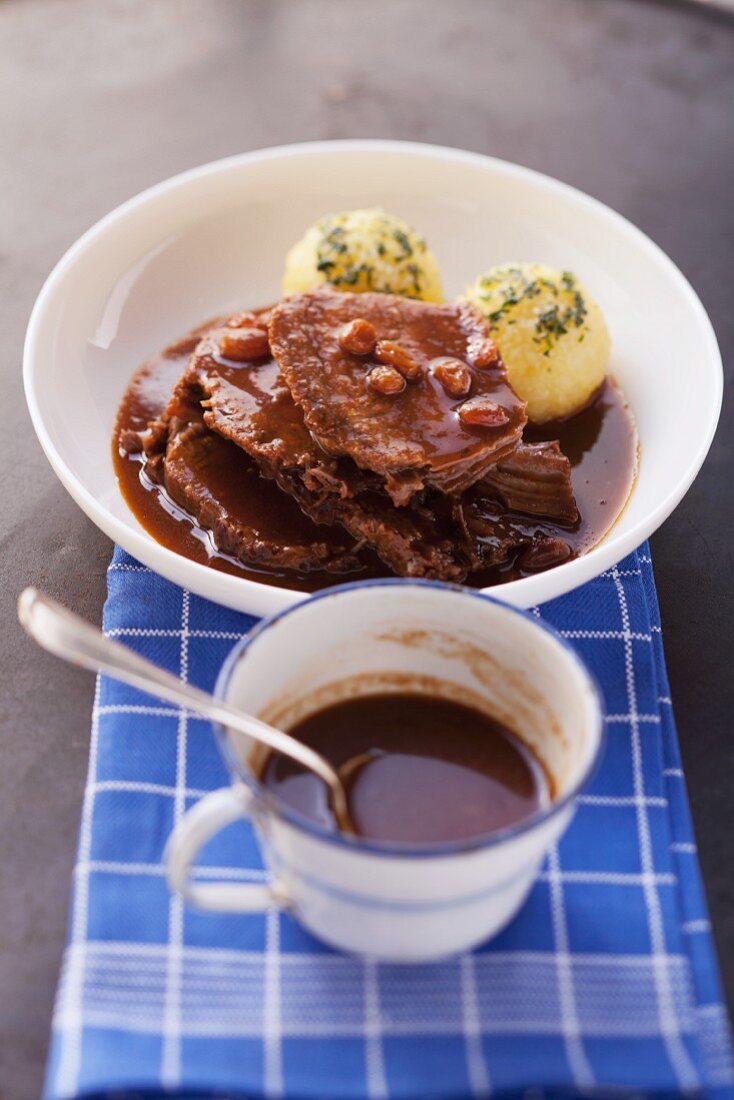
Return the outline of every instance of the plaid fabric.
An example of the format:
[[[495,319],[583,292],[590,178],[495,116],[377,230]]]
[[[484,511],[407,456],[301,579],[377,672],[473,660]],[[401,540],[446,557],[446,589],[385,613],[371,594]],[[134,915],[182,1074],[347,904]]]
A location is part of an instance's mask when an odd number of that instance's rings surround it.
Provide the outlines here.
[[[733,1095],[730,1047],[675,735],[649,553],[646,547],[585,587],[536,611],[572,640],[604,686],[609,737],[605,760],[566,837],[551,854],[525,908],[497,940],[470,955],[439,964],[416,966],[376,965],[329,951],[284,914],[221,916],[190,911],[167,891],[161,859],[169,830],[203,793],[228,782],[207,723],[106,679],[99,681],[95,703],[90,769],[83,810],[68,944],[57,1001],[46,1094],[49,1099],[123,1093],[292,1097],[302,1100],[519,1095],[533,1088],[552,1099],[615,1089],[669,1097],[691,1089],[713,1097]],[[210,689],[227,652],[254,620],[192,597],[117,551],[110,567],[105,630],[182,676]],[[200,875],[258,881],[264,877],[258,846],[245,823],[227,829],[206,851]]]

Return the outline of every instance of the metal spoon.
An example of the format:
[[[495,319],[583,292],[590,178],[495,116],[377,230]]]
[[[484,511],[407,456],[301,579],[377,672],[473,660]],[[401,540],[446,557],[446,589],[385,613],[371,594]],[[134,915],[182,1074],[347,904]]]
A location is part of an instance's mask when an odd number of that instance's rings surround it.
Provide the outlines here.
[[[181,680],[118,642],[106,637],[100,630],[31,586],[21,593],[18,600],[18,617],[25,630],[42,647],[55,655],[84,668],[101,672],[176,705],[181,706],[248,736],[271,749],[288,756],[317,775],[329,788],[335,817],[340,828],[349,833],[355,832],[348,809],[344,785],[337,772],[324,757],[288,734],[218,700],[208,693]]]

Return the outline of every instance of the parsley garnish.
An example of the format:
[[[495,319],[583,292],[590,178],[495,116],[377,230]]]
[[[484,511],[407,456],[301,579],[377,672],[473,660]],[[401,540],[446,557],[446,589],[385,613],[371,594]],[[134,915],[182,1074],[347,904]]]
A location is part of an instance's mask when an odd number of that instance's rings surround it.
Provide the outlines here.
[[[398,260],[406,259],[413,255],[413,248],[404,230],[396,229],[393,234],[394,238],[398,243],[403,251],[402,255],[398,256]]]

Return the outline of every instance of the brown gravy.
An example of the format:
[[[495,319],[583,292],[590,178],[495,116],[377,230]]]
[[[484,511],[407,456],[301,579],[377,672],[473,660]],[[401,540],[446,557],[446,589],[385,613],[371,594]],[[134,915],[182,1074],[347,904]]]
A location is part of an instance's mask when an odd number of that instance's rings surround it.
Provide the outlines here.
[[[323,572],[304,573],[246,566],[215,549],[209,535],[160,489],[146,478],[140,456],[127,454],[120,444],[121,434],[128,429],[140,431],[163,411],[172,390],[202,332],[217,322],[211,320],[145,363],[132,378],[118,412],[113,437],[113,462],[123,497],[138,521],[158,542],[177,553],[221,571],[271,585],[311,592],[339,583],[340,576]],[[620,389],[608,378],[589,407],[570,420],[537,427],[528,424],[523,437],[530,442],[556,438],[571,462],[573,489],[582,520],[572,531],[548,521],[516,515],[512,518],[530,533],[537,531],[560,535],[572,548],[574,555],[583,554],[603,538],[622,510],[632,488],[636,474],[637,438],[632,418]],[[312,538],[315,526],[292,499],[259,473],[256,463],[238,446],[220,437],[213,446],[205,473],[213,494],[226,501],[228,509],[265,536],[287,543]],[[472,574],[466,582],[476,587],[502,583],[526,575],[516,561],[507,566]],[[364,567],[342,577],[351,581],[389,575],[389,570],[370,554]],[[319,539],[330,539],[328,527],[319,527]]]
[[[125,394],[118,413],[113,439],[113,462],[123,497],[140,524],[162,545],[188,558],[219,570],[263,583],[309,591],[339,583],[339,576],[325,573],[301,574],[290,571],[251,567],[246,569],[240,562],[216,550],[207,531],[198,526],[161,488],[146,477],[140,455],[128,455],[120,445],[120,435],[127,429],[141,431],[164,410],[172,391],[202,333],[216,322],[211,321],[149,360],[135,374]],[[213,436],[206,469],[206,479],[214,496],[225,502],[229,510],[268,538],[287,544],[312,539],[315,526],[294,501],[272,482],[262,477],[254,460],[235,444],[221,437]],[[375,558],[374,566],[344,579],[388,575]],[[327,526],[318,527],[320,539],[328,542],[333,536]]]
[[[412,693],[370,694],[333,704],[300,721],[288,731],[300,741],[312,746],[343,773],[350,814],[358,835],[371,840],[414,844],[464,841],[493,832],[527,818],[552,797],[552,786],[541,764],[520,739],[500,723],[473,708],[438,697]],[[265,760],[261,770],[262,783],[284,803],[323,827],[337,829],[325,785],[314,775],[289,759],[272,752]]]

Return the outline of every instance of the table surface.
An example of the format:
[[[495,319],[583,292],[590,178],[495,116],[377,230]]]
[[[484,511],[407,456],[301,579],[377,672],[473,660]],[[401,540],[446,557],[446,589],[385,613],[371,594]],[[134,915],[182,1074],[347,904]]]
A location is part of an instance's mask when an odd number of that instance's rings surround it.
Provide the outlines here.
[[[252,148],[308,139],[378,136],[429,141],[490,153],[549,173],[595,195],[637,223],[672,256],[700,294],[717,330],[730,380],[734,350],[730,273],[734,226],[734,128],[734,20],[698,5],[647,3],[636,0],[460,0],[373,0],[362,5],[333,0],[70,0],[6,0],[0,7],[0,190],[0,250],[2,381],[10,419],[0,436],[2,576],[0,654],[3,699],[0,778],[3,920],[0,924],[0,1097],[25,1100],[39,1094],[54,990],[66,925],[68,892],[87,757],[93,680],[35,649],[15,624],[14,599],[24,584],[38,584],[94,621],[100,621],[110,543],[79,511],[56,480],[35,441],[21,395],[21,346],[26,319],[45,275],[67,246],[95,220],[133,193],[190,166]],[[728,398],[712,452],[693,490],[652,542],[667,657],[701,860],[728,997],[734,1000],[734,905],[732,871],[734,744],[727,727],[734,709],[732,575],[734,401]]]

